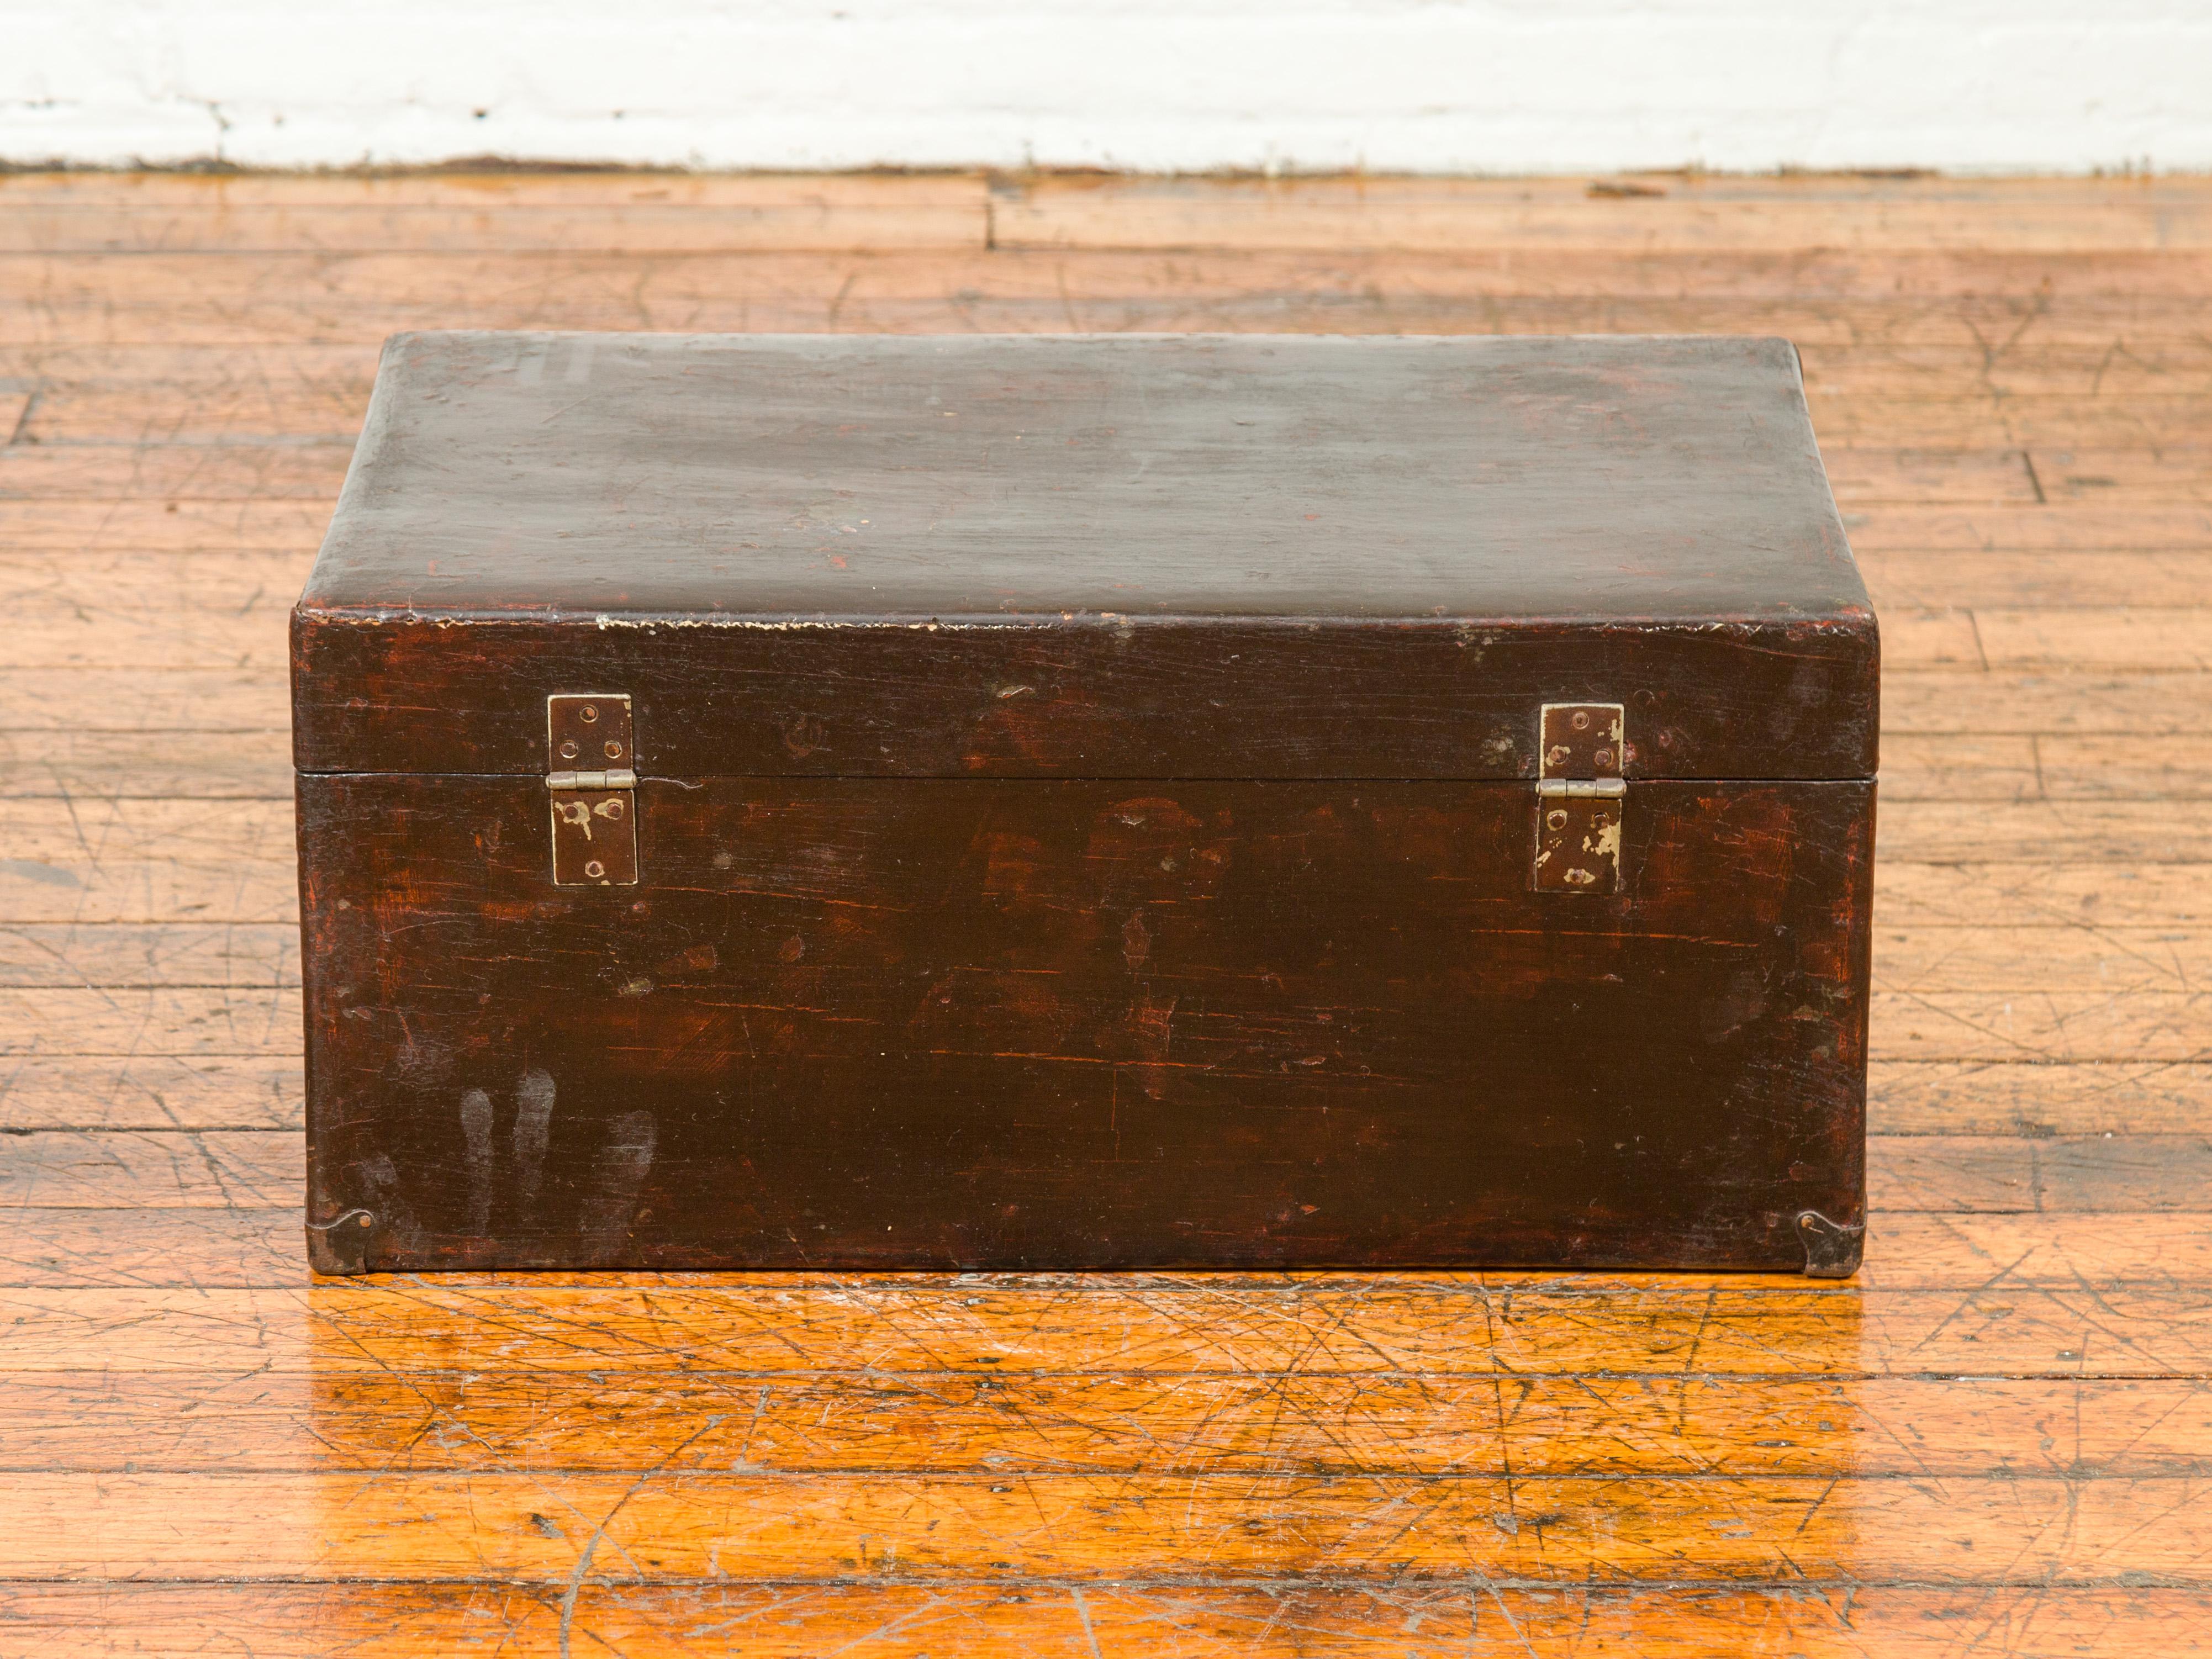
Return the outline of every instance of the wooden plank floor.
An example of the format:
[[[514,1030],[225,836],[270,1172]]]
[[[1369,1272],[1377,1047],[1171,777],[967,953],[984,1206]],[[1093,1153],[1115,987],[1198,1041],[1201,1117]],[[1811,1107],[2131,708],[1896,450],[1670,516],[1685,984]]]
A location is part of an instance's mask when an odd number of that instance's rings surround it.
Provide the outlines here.
[[[0,191],[0,1654],[1368,1655],[2171,1655],[2212,1651],[2212,181],[1725,180],[1222,183],[925,178],[13,176]],[[1688,1275],[834,1279],[467,1277],[312,1283],[301,1260],[299,1008],[283,626],[345,467],[382,336],[448,325],[736,330],[1775,331],[1800,343],[1829,466],[1883,617],[1887,652],[1868,1268],[1855,1284]]]

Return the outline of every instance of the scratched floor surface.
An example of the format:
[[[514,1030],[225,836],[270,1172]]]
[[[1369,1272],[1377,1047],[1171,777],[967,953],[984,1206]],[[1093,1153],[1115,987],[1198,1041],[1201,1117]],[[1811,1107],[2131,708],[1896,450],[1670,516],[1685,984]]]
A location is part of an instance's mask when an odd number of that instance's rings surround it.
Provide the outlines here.
[[[1838,179],[1242,185],[920,179],[15,177],[0,183],[0,1654],[1399,1655],[2175,1655],[2212,1650],[2212,182]],[[310,1284],[300,1255],[300,1026],[283,627],[345,467],[383,335],[442,325],[680,330],[1775,331],[1800,343],[1831,472],[1883,617],[1887,651],[1868,1270],[1850,1285],[1749,1278],[404,1279]]]

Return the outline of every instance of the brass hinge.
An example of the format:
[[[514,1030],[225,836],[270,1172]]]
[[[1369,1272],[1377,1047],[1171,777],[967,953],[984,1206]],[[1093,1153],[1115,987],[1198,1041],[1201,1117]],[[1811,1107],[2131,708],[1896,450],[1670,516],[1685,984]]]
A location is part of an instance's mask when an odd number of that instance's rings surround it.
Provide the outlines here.
[[[1619,704],[1545,704],[1540,710],[1540,775],[1536,785],[1537,826],[1531,886],[1540,891],[1611,894],[1620,890],[1621,832],[1627,784],[1624,779],[1625,707]]]
[[[557,694],[548,696],[548,767],[545,781],[550,796],[553,880],[559,885],[635,885],[639,878],[631,699],[625,694]]]

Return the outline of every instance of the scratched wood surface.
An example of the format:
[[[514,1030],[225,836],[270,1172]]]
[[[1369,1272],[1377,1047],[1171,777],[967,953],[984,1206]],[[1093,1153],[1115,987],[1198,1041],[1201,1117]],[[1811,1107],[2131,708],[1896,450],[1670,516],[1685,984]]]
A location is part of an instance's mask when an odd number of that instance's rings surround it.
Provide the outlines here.
[[[0,1654],[1054,1654],[2167,1655],[2212,1651],[2212,857],[2200,832],[2212,698],[2212,182],[1865,179],[1209,183],[945,178],[236,178],[0,177]],[[1781,331],[1799,341],[1831,473],[1884,622],[1887,659],[1872,1062],[1872,1237],[1861,1279],[1401,1274],[1101,1278],[496,1276],[310,1283],[300,1255],[300,1020],[283,626],[339,484],[383,335],[417,325],[861,330]]]

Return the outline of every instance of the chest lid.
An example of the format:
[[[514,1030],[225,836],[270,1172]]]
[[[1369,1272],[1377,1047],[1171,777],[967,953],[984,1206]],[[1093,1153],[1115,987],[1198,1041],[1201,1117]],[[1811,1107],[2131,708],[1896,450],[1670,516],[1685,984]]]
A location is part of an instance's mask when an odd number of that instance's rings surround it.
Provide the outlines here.
[[[1869,777],[1875,763],[1877,630],[1821,469],[1793,349],[1777,338],[662,336],[466,332],[401,335],[387,343],[353,468],[294,622],[295,758],[302,771],[532,774],[546,769],[548,697],[581,691],[627,697],[639,774],[677,779],[720,775],[1539,778],[1544,705],[1621,704],[1626,778]]]

